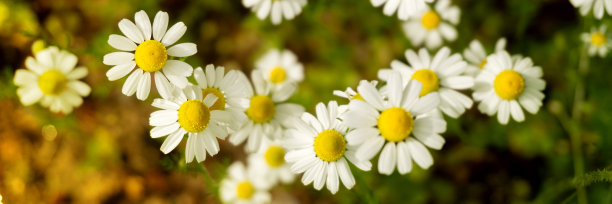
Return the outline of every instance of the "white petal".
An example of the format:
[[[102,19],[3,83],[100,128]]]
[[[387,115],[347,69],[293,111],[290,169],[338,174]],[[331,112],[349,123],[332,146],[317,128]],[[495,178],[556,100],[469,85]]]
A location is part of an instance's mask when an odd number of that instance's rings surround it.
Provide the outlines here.
[[[137,64],[133,61],[131,61],[131,62],[123,64],[120,64],[115,66],[106,72],[106,75],[109,80],[110,81],[114,81],[124,77],[132,71],[136,65]]]
[[[151,129],[150,134],[152,138],[157,138],[168,135],[174,132],[180,128],[180,124],[175,122],[168,125],[161,126],[157,126]]]
[[[126,51],[135,51],[135,50],[137,47],[137,45],[131,40],[126,37],[120,35],[112,34],[109,36],[108,43],[108,44],[115,48],[119,50]]]
[[[140,100],[145,100],[148,96],[150,92],[151,80],[151,74],[148,72],[144,72],[140,79],[138,83],[137,90],[137,98]]]
[[[433,159],[431,155],[427,149],[419,142],[411,138],[409,138],[407,142],[408,148],[412,157],[417,164],[424,169],[426,169],[430,167],[433,163]]]
[[[169,19],[168,14],[165,12],[159,11],[156,15],[154,19],[153,26],[153,36],[155,40],[160,41],[162,40],[166,31]]]
[[[168,81],[166,77],[160,72],[159,71],[154,73],[154,77],[156,88],[158,92],[162,98],[169,99],[172,95],[172,86]]]
[[[183,22],[179,22],[169,28],[162,40],[161,43],[165,46],[169,46],[173,44],[181,38],[184,34],[187,28]]]
[[[125,36],[132,40],[133,42],[137,43],[141,43],[144,41],[144,37],[142,33],[138,27],[131,21],[126,19],[122,19],[119,23],[119,28]]]
[[[176,57],[184,57],[191,56],[197,53],[197,48],[196,44],[192,43],[180,43],[169,48],[168,51],[168,55]]]
[[[390,142],[385,145],[379,157],[378,167],[378,171],[382,174],[389,175],[394,171],[397,160],[397,155],[395,143]]]
[[[123,52],[114,52],[104,55],[103,62],[104,64],[109,65],[119,65],[129,63],[134,60],[134,55],[133,53]]]
[[[146,12],[141,10],[135,14],[135,20],[136,24],[140,29],[143,35],[145,41],[146,40],[150,40],[152,31],[150,19],[146,13]]]
[[[336,162],[330,162],[327,169],[327,187],[330,191],[333,195],[334,194],[338,191],[339,185],[339,181],[338,172],[336,166]]]
[[[173,75],[186,77],[191,76],[193,71],[193,67],[187,63],[177,60],[168,60],[163,68],[163,70],[164,74],[169,75]]]
[[[182,139],[184,134],[185,134],[185,131],[181,129],[180,129],[175,132],[169,135],[163,143],[160,149],[164,154],[167,154],[175,148],[176,148]]]
[[[132,96],[136,91],[137,90],[137,86],[143,73],[144,72],[140,69],[137,69],[127,78],[122,88],[122,93],[126,95],[127,96]]]
[[[399,142],[397,145],[397,150],[398,156],[397,154],[398,164],[397,163],[398,171],[400,174],[405,174],[411,171],[412,169],[412,162],[409,147],[407,143],[403,142]]]

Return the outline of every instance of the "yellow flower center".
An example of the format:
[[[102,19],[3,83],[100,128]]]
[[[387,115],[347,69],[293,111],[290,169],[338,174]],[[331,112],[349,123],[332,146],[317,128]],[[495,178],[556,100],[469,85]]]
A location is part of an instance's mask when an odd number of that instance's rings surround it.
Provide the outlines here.
[[[200,100],[188,100],[181,105],[178,111],[178,121],[181,127],[187,131],[193,133],[201,132],[206,128],[209,123],[210,119],[210,111],[206,104]]]
[[[268,165],[272,167],[278,167],[284,164],[285,160],[284,161],[285,152],[283,148],[279,146],[269,146],[264,155],[264,157]]]
[[[431,30],[437,28],[440,23],[440,19],[438,15],[432,10],[429,11],[423,15],[422,19],[422,23],[425,28],[429,30]]]
[[[286,79],[286,74],[285,70],[281,67],[274,67],[276,68],[272,69],[269,75],[270,80],[271,82],[276,84],[284,82]]]
[[[407,138],[412,131],[414,127],[414,122],[411,114],[402,108],[398,107],[394,107],[383,111],[379,117],[378,122],[378,128],[382,136],[387,140],[393,142],[398,142],[403,140]]]
[[[494,81],[494,89],[497,95],[501,98],[507,100],[513,100],[519,97],[522,92],[523,92],[525,84],[524,83],[524,78],[517,72],[513,70],[505,70],[497,75]]]
[[[606,43],[606,39],[603,33],[599,32],[598,32],[591,34],[591,44],[600,47],[598,46],[602,46]]]
[[[365,101],[365,99],[358,93],[352,96],[352,100],[358,100]]]
[[[51,69],[45,72],[39,77],[38,84],[39,87],[42,92],[47,95],[58,95],[66,88],[67,80],[65,76],[60,71]]]
[[[248,109],[246,111],[247,116],[252,120],[257,123],[263,123],[267,122],[273,118],[275,113],[275,107],[273,102],[270,98],[270,97],[262,95],[256,95],[251,98],[250,105]]]
[[[238,184],[236,191],[237,197],[241,199],[247,199],[251,198],[254,193],[254,189],[253,185],[249,182],[248,181],[244,181]]]
[[[206,97],[208,94],[212,94],[216,96],[217,98],[217,99],[213,105],[208,108],[211,110],[225,110],[226,99],[225,98],[224,94],[217,88],[205,88],[207,89],[203,89],[202,94],[203,92],[203,97]]]
[[[135,55],[135,61],[139,68],[147,72],[154,72],[158,71],[162,69],[166,63],[168,57],[166,48],[161,42],[154,40],[148,40],[143,42],[136,48]]]
[[[439,88],[439,80],[437,76],[432,70],[428,69],[422,69],[417,71],[413,74],[411,79],[414,79],[422,83],[422,88],[420,94],[421,97],[433,92],[437,91]]]
[[[485,58],[481,63],[479,68],[482,70],[487,63],[487,61]]]
[[[346,150],[346,142],[342,134],[338,131],[331,129],[323,131],[316,136],[314,143],[314,150],[317,156],[321,159],[325,161],[332,162],[337,160],[341,158]]]

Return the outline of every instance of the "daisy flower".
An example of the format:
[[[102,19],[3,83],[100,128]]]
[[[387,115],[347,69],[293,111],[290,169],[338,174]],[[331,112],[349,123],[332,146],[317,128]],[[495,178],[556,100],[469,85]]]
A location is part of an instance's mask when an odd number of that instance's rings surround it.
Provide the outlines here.
[[[592,9],[593,11],[593,15],[598,19],[602,19],[602,18],[604,14],[604,9],[607,11],[608,15],[612,15],[612,0],[570,0],[570,1],[574,7],[579,8],[579,10],[582,16],[586,16]]]
[[[257,61],[255,65],[256,69],[261,70],[263,77],[266,81],[271,83],[278,87],[290,84],[300,83],[303,79],[303,68],[302,64],[298,61],[295,54],[288,50],[278,51],[280,50],[271,50],[265,54],[262,58]]]
[[[433,2],[433,0],[371,0],[371,3],[376,7],[382,6],[384,3],[383,13],[388,16],[394,15],[397,11],[399,19],[407,21],[408,17],[416,15],[420,11],[427,7],[426,2],[429,3]]]
[[[607,30],[607,26],[603,25],[598,28],[592,28],[590,33],[583,33],[581,37],[584,42],[588,45],[589,56],[596,56],[605,57],[608,51],[612,46],[609,36],[606,32]]]
[[[188,134],[185,153],[186,162],[191,162],[195,157],[198,162],[205,161],[207,151],[210,156],[216,155],[219,151],[219,145],[216,138],[223,139],[227,137],[228,133],[226,129],[223,125],[232,122],[231,113],[224,110],[216,109],[211,109],[219,99],[215,94],[208,94],[204,97],[202,91],[197,87],[192,85],[182,89],[174,88],[173,95],[170,99],[157,98],[153,101],[152,106],[162,109],[151,113],[149,120],[149,124],[155,127],[150,130],[151,138],[157,138],[167,136],[160,149],[163,153],[167,154],[178,146],[185,134]]]
[[[335,95],[349,100],[353,100],[357,99],[359,100],[363,100],[363,99],[353,88],[349,87],[347,87],[345,91],[338,90],[334,90],[333,93]],[[374,86],[377,86],[378,83],[379,82],[374,80],[369,82],[365,81],[368,83],[370,83]]]
[[[423,85],[416,80],[412,80],[404,87],[399,74],[393,74],[388,81],[388,100],[384,100],[383,95],[373,86],[368,83],[361,83],[358,87],[358,91],[366,101],[352,100],[349,104],[349,108],[344,118],[344,125],[354,129],[346,135],[348,146],[357,145],[356,157],[363,161],[369,161],[380,152],[378,163],[378,171],[383,174],[391,175],[396,167],[400,174],[406,174],[412,170],[412,160],[425,170],[433,164],[433,158],[425,146],[437,150],[441,149],[445,141],[439,134],[446,130],[446,121],[429,113],[438,106],[440,98],[436,92],[419,97]]]
[[[239,71],[231,70],[225,75],[225,69],[222,65],[215,68],[215,66],[211,64],[206,66],[206,71],[199,67],[194,70],[194,77],[197,83],[197,86],[202,89],[202,95],[214,94],[217,98],[217,100],[210,108],[210,110],[223,110],[229,113],[233,117],[233,121],[228,125],[234,130],[238,128],[246,118],[245,111],[248,104],[248,98],[245,97],[247,84],[249,83],[246,77],[243,73]]]
[[[457,53],[452,55],[447,47],[442,47],[432,59],[425,48],[420,49],[418,54],[411,50],[407,50],[405,55],[410,65],[409,66],[395,59],[391,64],[391,69],[383,69],[379,71],[379,78],[385,81],[389,80],[391,76],[399,72],[404,86],[412,79],[419,81],[423,85],[419,95],[422,97],[430,93],[440,93],[435,95],[439,98],[440,104],[437,108],[450,117],[456,118],[465,112],[466,109],[471,107],[473,102],[469,97],[457,91],[472,88],[474,84],[474,79],[470,76],[462,75],[467,67],[467,63],[463,61],[461,55]]]
[[[317,104],[316,109],[316,117],[308,113],[304,113],[300,120],[293,120],[293,129],[287,130],[287,136],[284,142],[284,146],[289,150],[285,156],[285,160],[291,164],[291,170],[295,173],[304,173],[301,179],[304,185],[308,185],[314,182],[314,188],[320,190],[326,184],[329,191],[334,194],[339,190],[339,181],[341,181],[347,189],[351,189],[355,184],[355,180],[350,170],[347,160],[352,163],[360,169],[367,171],[371,170],[371,163],[367,160],[358,160],[355,154],[357,146],[350,145],[347,141],[347,129],[338,118],[339,117],[338,104],[334,101],[330,101],[327,107],[322,103]]]
[[[249,152],[254,152],[260,147],[261,141],[264,136],[270,139],[278,139],[282,137],[282,128],[287,126],[288,119],[299,116],[304,110],[302,106],[291,103],[282,103],[287,100],[295,90],[295,85],[290,84],[279,89],[272,91],[273,84],[266,82],[263,78],[263,74],[258,70],[253,70],[251,75],[253,86],[247,83],[247,91],[245,95],[249,100],[247,108],[245,112],[247,116],[247,120],[243,124],[228,140],[233,144],[238,145],[248,139],[246,149]]]
[[[28,106],[38,102],[44,107],[48,107],[52,112],[68,114],[76,107],[80,106],[83,102],[82,97],[89,95],[91,88],[85,83],[78,80],[85,77],[88,73],[87,67],[75,67],[77,63],[77,56],[64,50],[60,50],[56,47],[52,46],[36,53],[35,57],[27,57],[25,63],[26,69],[18,69],[15,74],[14,79],[14,84],[18,86],[17,93],[23,105]]]
[[[296,16],[301,13],[303,7],[306,5],[307,1],[305,0],[242,0],[243,5],[247,8],[251,9],[256,14],[259,19],[264,20],[270,15],[271,20],[273,24],[277,25],[281,23],[283,19],[283,17],[287,20],[293,19]]]
[[[265,184],[266,187],[271,187],[281,182],[286,184],[292,182],[293,182],[295,175],[291,172],[289,164],[285,162],[284,156],[287,151],[286,149],[282,147],[280,140],[276,140],[272,141],[266,138],[263,138],[261,146],[257,152],[250,155],[248,159],[250,167],[260,176],[253,179],[261,179],[261,183]]]
[[[403,30],[414,46],[420,46],[424,44],[429,49],[435,49],[441,46],[444,40],[449,42],[454,41],[457,37],[457,32],[454,26],[458,24],[460,19],[460,9],[456,6],[450,6],[450,0],[438,0],[434,7],[422,10],[414,17],[411,18],[403,24]]]
[[[240,162],[235,162],[229,166],[227,177],[222,180],[220,184],[220,196],[223,203],[240,203],[244,204],[255,203],[269,203],[271,200],[271,196],[264,184],[260,183],[261,179],[254,179],[260,176],[254,173],[251,169],[252,167],[247,168]]]
[[[463,55],[468,62],[468,66],[466,70],[466,74],[474,77],[483,69],[487,62],[486,58],[488,55],[483,46],[479,41],[475,39],[469,45],[469,47],[464,50]],[[506,46],[507,42],[505,38],[501,38],[497,40],[493,53],[501,51],[504,51]]]
[[[104,56],[103,64],[115,66],[107,71],[106,75],[111,82],[129,75],[122,89],[122,93],[128,96],[132,96],[135,92],[138,99],[145,100],[148,96],[150,91],[152,80],[154,80],[159,94],[164,98],[170,97],[172,90],[172,86],[170,82],[180,88],[185,88],[188,84],[187,77],[192,75],[193,69],[190,65],[182,61],[174,59],[170,57],[185,57],[193,55],[197,52],[195,43],[182,43],[174,45],[183,35],[187,28],[184,23],[180,22],[167,29],[168,23],[168,13],[160,11],[156,14],[152,25],[145,11],[140,11],[135,14],[135,24],[128,19],[124,19],[119,22],[119,28],[125,36],[117,35],[113,34],[109,36],[108,42],[112,47],[121,51],[109,53]]]
[[[478,108],[481,112],[491,116],[497,113],[498,121],[502,124],[507,124],[511,115],[518,123],[524,120],[524,115],[522,108],[533,114],[537,113],[542,104],[544,96],[542,92],[546,84],[541,78],[543,74],[541,66],[534,66],[530,58],[524,58],[514,61],[507,52],[503,51],[487,56],[488,62],[475,80],[473,97],[476,101],[480,101]]]

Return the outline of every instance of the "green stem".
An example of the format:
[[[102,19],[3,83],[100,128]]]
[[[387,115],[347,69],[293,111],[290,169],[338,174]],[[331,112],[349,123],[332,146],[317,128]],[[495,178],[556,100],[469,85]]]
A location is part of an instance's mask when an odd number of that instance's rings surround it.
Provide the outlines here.
[[[572,152],[572,155],[574,163],[574,177],[578,178],[584,174],[584,162],[582,154],[582,150],[581,127],[580,123],[581,119],[581,108],[584,101],[585,94],[584,79],[585,78],[589,68],[589,59],[587,55],[587,50],[586,45],[581,51],[580,55],[579,64],[577,72],[578,77],[575,92],[571,118],[571,125],[568,131],[570,136]],[[588,203],[586,191],[583,186],[576,186],[577,194],[577,200],[579,204],[584,204]]]

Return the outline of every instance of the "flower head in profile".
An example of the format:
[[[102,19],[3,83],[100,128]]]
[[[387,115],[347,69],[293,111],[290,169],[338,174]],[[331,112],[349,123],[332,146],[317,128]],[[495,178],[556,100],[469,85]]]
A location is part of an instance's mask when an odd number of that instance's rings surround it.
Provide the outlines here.
[[[247,8],[251,9],[256,14],[259,19],[264,20],[269,16],[273,24],[277,25],[281,23],[283,19],[290,20],[296,16],[301,13],[303,7],[307,4],[307,0],[242,0],[243,5]]]
[[[541,79],[543,72],[541,67],[535,66],[530,58],[518,57],[513,60],[507,52],[503,51],[490,55],[487,59],[488,62],[475,80],[473,97],[476,101],[480,101],[478,108],[481,112],[490,116],[497,114],[498,121],[502,124],[507,124],[511,115],[516,122],[522,122],[525,118],[522,108],[533,114],[537,113],[539,109],[542,105],[542,101],[545,95],[542,92],[546,85],[545,81]]]
[[[283,127],[287,127],[289,119],[293,117],[298,117],[305,110],[302,106],[291,103],[284,103],[293,93],[296,88],[295,84],[289,84],[278,89],[274,89],[274,85],[264,79],[261,70],[255,69],[251,74],[253,86],[247,83],[247,91],[245,95],[249,102],[246,110],[247,120],[228,140],[233,144],[238,145],[247,140],[246,151],[253,152],[259,149],[262,141],[262,137],[267,137],[272,140],[282,138]]]
[[[450,0],[438,0],[433,8],[427,8],[419,11],[416,16],[409,19],[403,24],[403,30],[406,35],[414,46],[420,46],[424,44],[428,49],[435,49],[439,47],[443,44],[443,41],[452,42],[457,38],[457,32],[454,26],[458,25],[460,18],[460,11],[459,7],[450,5]]]
[[[391,69],[383,69],[379,71],[379,76],[382,80],[387,81],[398,72],[404,86],[408,84],[410,80],[415,80],[421,82],[422,88],[419,95],[422,97],[430,93],[437,93],[435,96],[439,97],[439,104],[438,109],[450,117],[457,118],[464,113],[466,109],[471,107],[473,103],[471,98],[458,91],[472,88],[474,84],[474,80],[472,76],[463,75],[468,65],[458,53],[452,55],[449,48],[443,46],[432,58],[426,48],[421,48],[418,53],[412,50],[407,50],[405,54],[410,66],[395,59],[391,64]],[[391,90],[386,87],[386,91]]]
[[[222,202],[227,203],[234,203],[239,204],[252,203],[256,204],[267,203],[271,202],[271,196],[267,188],[264,183],[261,183],[262,179],[255,179],[262,176],[257,174],[252,170],[252,166],[247,167],[246,168],[242,162],[235,162],[229,166],[227,176],[220,182],[220,197]]]
[[[154,127],[150,132],[152,138],[157,138],[167,136],[160,149],[165,155],[176,148],[186,134],[188,135],[186,144],[185,157],[187,162],[191,162],[195,158],[198,162],[205,161],[207,152],[212,156],[217,154],[220,150],[217,138],[224,139],[228,136],[227,128],[224,126],[232,122],[232,116],[228,111],[212,108],[219,99],[214,93],[204,95],[199,87],[190,85],[183,89],[175,88],[170,99],[158,98],[153,101],[153,106],[162,109],[151,113],[149,120],[149,124]]]
[[[466,70],[466,74],[475,77],[484,67],[487,63],[486,59],[488,55],[497,52],[504,51],[506,47],[507,42],[505,38],[501,38],[496,41],[495,47],[492,53],[488,53],[483,46],[479,41],[475,39],[471,43],[470,41],[469,47],[464,50],[463,55],[468,62],[468,66]]]
[[[115,66],[107,71],[106,75],[111,82],[129,75],[122,88],[122,93],[128,96],[132,96],[135,92],[138,99],[143,100],[147,99],[150,92],[152,81],[154,81],[158,92],[164,98],[170,97],[173,85],[184,89],[188,84],[187,77],[191,76],[193,70],[192,66],[182,61],[174,59],[181,57],[187,57],[195,54],[197,50],[195,43],[182,43],[174,45],[184,34],[187,28],[184,23],[180,22],[175,24],[168,29],[168,24],[169,18],[166,12],[159,11],[156,15],[152,24],[145,11],[140,11],[135,14],[135,23],[125,18],[119,22],[119,28],[125,36],[113,34],[109,36],[108,43],[114,48],[121,51],[105,54],[103,64]]]
[[[357,147],[348,143],[347,138],[347,129],[339,119],[338,105],[335,101],[331,101],[326,107],[322,102],[316,105],[316,117],[309,113],[304,113],[300,120],[294,120],[292,128],[288,130],[284,142],[284,146],[289,150],[285,156],[286,161],[291,163],[291,170],[295,173],[304,173],[301,180],[304,185],[308,185],[314,182],[314,188],[320,191],[326,183],[329,191],[335,194],[339,190],[340,180],[347,189],[351,189],[355,184],[355,179],[350,170],[347,160],[362,170],[370,170],[372,164],[367,160],[360,160],[355,156]]]
[[[582,40],[588,45],[588,50],[589,56],[594,56],[605,57],[612,46],[612,41],[607,31],[607,25],[602,25],[598,28],[592,28],[590,33],[583,33],[581,36]]]
[[[376,7],[384,5],[383,9],[383,13],[388,16],[393,16],[397,11],[398,18],[402,20],[406,20],[410,17],[418,14],[422,10],[427,8],[426,3],[430,3],[434,0],[371,0],[371,3]]]
[[[432,113],[440,102],[440,95],[436,92],[420,96],[422,85],[418,80],[410,80],[408,84],[404,85],[398,73],[391,75],[388,81],[386,97],[382,95],[375,87],[368,83],[361,83],[358,87],[358,92],[365,100],[352,100],[349,104],[348,110],[344,116],[343,124],[351,129],[346,136],[348,145],[357,146],[356,157],[361,160],[368,161],[380,153],[378,161],[378,171],[383,174],[390,175],[397,169],[401,175],[412,171],[412,160],[425,170],[433,164],[433,158],[425,146],[439,151],[445,142],[443,137],[439,135],[446,130],[446,121]]]
[[[58,49],[57,47],[52,46],[35,53],[35,57],[27,57],[25,63],[26,69],[18,69],[15,74],[13,82],[18,86],[17,93],[22,104],[27,106],[39,102],[42,106],[47,107],[53,112],[67,114],[71,113],[74,107],[80,106],[83,102],[82,97],[89,95],[91,88],[85,83],[79,80],[85,77],[88,73],[87,67],[79,67],[75,68],[78,60],[77,56],[67,51]]]

